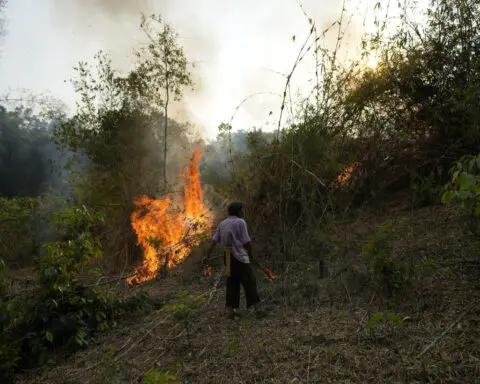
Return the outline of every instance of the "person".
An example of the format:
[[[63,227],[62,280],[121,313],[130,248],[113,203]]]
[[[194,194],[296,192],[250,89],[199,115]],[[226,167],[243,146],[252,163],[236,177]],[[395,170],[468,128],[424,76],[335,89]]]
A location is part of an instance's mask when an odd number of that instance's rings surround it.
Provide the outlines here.
[[[240,286],[242,285],[245,293],[247,308],[254,307],[257,317],[263,317],[267,314],[261,309],[261,303],[257,289],[256,280],[250,265],[250,260],[253,259],[252,254],[252,250],[251,239],[249,235],[247,225],[244,219],[244,208],[242,202],[234,202],[228,205],[228,217],[221,222],[217,227],[211,243],[203,262],[205,264],[208,260],[217,244],[220,243],[223,247],[225,251],[224,259],[225,263],[225,271],[227,276],[226,287],[226,304],[227,314],[230,319],[239,316],[238,312],[240,301]]]

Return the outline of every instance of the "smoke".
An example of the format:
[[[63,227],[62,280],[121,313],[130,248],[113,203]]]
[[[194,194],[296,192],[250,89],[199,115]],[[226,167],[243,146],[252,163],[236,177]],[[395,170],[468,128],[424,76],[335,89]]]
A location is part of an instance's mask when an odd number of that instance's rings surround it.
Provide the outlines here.
[[[6,33],[6,26],[5,28],[6,20],[4,19],[3,12],[3,11],[7,3],[6,4],[6,0],[0,0],[0,44],[2,39]],[[1,50],[0,53],[1,55]]]
[[[71,31],[72,39],[87,42],[92,52],[103,50],[111,56],[114,67],[122,71],[127,71],[131,69],[134,58],[133,51],[148,42],[146,37],[139,28],[141,14],[150,15],[154,13],[160,14],[165,21],[172,25],[179,36],[179,42],[184,48],[186,54],[191,64],[190,70],[195,89],[185,89],[183,102],[172,104],[170,115],[177,120],[184,122],[195,120],[197,116],[192,116],[189,106],[192,99],[201,97],[205,73],[205,64],[210,58],[215,56],[218,49],[215,45],[216,40],[211,30],[204,22],[196,20],[192,7],[178,7],[177,2],[173,0],[139,0],[135,1],[127,0],[83,0],[71,1],[53,0],[54,5],[53,10],[59,28]],[[90,60],[88,56],[81,60]]]
[[[130,69],[133,61],[132,51],[146,41],[138,27],[141,12],[147,15],[154,13],[160,14],[179,33],[179,41],[182,45],[190,62],[195,64],[192,73],[195,84],[195,91],[185,90],[184,101],[174,106],[172,117],[183,122],[188,121],[201,128],[209,137],[214,137],[219,123],[228,120],[242,99],[254,93],[264,93],[246,102],[237,113],[233,122],[234,130],[250,128],[254,125],[273,128],[278,118],[282,98],[272,94],[281,94],[286,80],[285,76],[291,69],[302,44],[309,32],[310,26],[303,10],[314,20],[319,31],[325,30],[341,16],[342,3],[313,0],[302,0],[303,11],[295,0],[245,0],[241,2],[210,0],[52,0],[53,4],[54,21],[68,37],[74,46],[88,47],[90,53],[102,49],[111,55],[115,67],[126,71]],[[342,47],[353,47],[360,36],[363,9],[357,3],[364,0],[347,0],[344,24],[350,23],[351,33],[343,36]],[[315,76],[313,55],[309,54],[296,70],[292,80],[292,91],[299,89],[308,94]],[[334,47],[338,36],[337,27],[325,36],[327,47]],[[357,17],[349,18],[351,13],[356,13]],[[342,58],[347,56],[345,52],[340,53]]]

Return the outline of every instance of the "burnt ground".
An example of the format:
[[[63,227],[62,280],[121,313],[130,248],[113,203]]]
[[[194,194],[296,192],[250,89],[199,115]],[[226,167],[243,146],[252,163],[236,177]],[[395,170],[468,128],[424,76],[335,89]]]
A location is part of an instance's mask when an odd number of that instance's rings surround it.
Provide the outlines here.
[[[151,282],[132,290],[144,290],[169,302],[177,302],[176,293],[184,289],[198,291],[207,302],[193,312],[188,330],[170,313],[160,310],[143,317],[135,316],[122,320],[116,327],[98,336],[88,348],[39,371],[26,372],[17,383],[142,383],[145,372],[153,369],[176,376],[183,383],[480,383],[480,290],[478,257],[473,249],[477,239],[467,230],[464,218],[458,213],[442,207],[430,207],[412,211],[405,207],[393,205],[381,211],[370,209],[356,212],[354,216],[337,225],[327,236],[329,241],[337,246],[329,278],[318,280],[316,263],[308,260],[285,263],[282,267],[266,260],[261,260],[281,276],[270,282],[257,270],[261,293],[270,312],[268,318],[259,320],[245,310],[240,320],[227,320],[223,313],[224,293],[221,267],[208,279],[194,274],[194,261],[190,267],[190,272]],[[376,289],[359,257],[360,247],[365,244],[377,225],[389,221],[394,225],[394,254],[420,261],[433,260],[435,267],[414,280],[410,288],[395,299],[387,299]],[[369,329],[368,322],[377,311],[393,313],[402,324],[381,321]],[[297,254],[306,245],[299,240]]]

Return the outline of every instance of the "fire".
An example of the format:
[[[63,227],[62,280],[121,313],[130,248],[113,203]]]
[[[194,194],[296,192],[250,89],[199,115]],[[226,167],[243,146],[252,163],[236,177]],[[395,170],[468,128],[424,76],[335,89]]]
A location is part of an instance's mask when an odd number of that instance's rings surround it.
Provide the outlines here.
[[[184,172],[184,182],[185,208],[187,215],[188,215],[195,220],[199,221],[203,221],[205,211],[203,203],[203,192],[200,181],[200,176],[198,167],[202,154],[199,150],[195,150],[193,156]]]
[[[360,163],[356,162],[354,164],[346,168],[343,173],[338,176],[336,180],[336,184],[338,189],[342,189],[342,188],[351,178],[355,171],[356,171],[359,164]]]
[[[161,268],[171,268],[179,264],[189,255],[191,248],[199,243],[197,235],[203,230],[210,220],[203,203],[203,191],[201,187],[200,178],[198,167],[202,154],[199,150],[195,148],[193,156],[183,174],[184,190],[184,197],[182,202],[174,201],[168,196],[163,199],[153,199],[143,195],[134,201],[137,208],[131,215],[131,225],[137,235],[138,243],[144,250],[143,264],[137,269],[137,274],[128,280],[128,284],[139,283],[155,278]]]
[[[277,277],[270,269],[266,268],[265,267],[265,271],[267,275],[270,280],[276,279]]]
[[[354,166],[349,166],[351,167],[346,168],[344,172],[340,175],[337,178],[337,182],[341,185],[343,185],[350,179],[355,168]]]

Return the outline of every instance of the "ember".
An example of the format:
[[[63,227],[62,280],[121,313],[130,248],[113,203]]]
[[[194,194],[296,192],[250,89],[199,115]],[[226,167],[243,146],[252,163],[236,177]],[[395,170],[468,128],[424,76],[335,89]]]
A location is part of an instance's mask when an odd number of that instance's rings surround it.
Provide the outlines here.
[[[272,273],[270,269],[266,268],[265,267],[265,272],[270,280],[276,279],[278,277]]]

